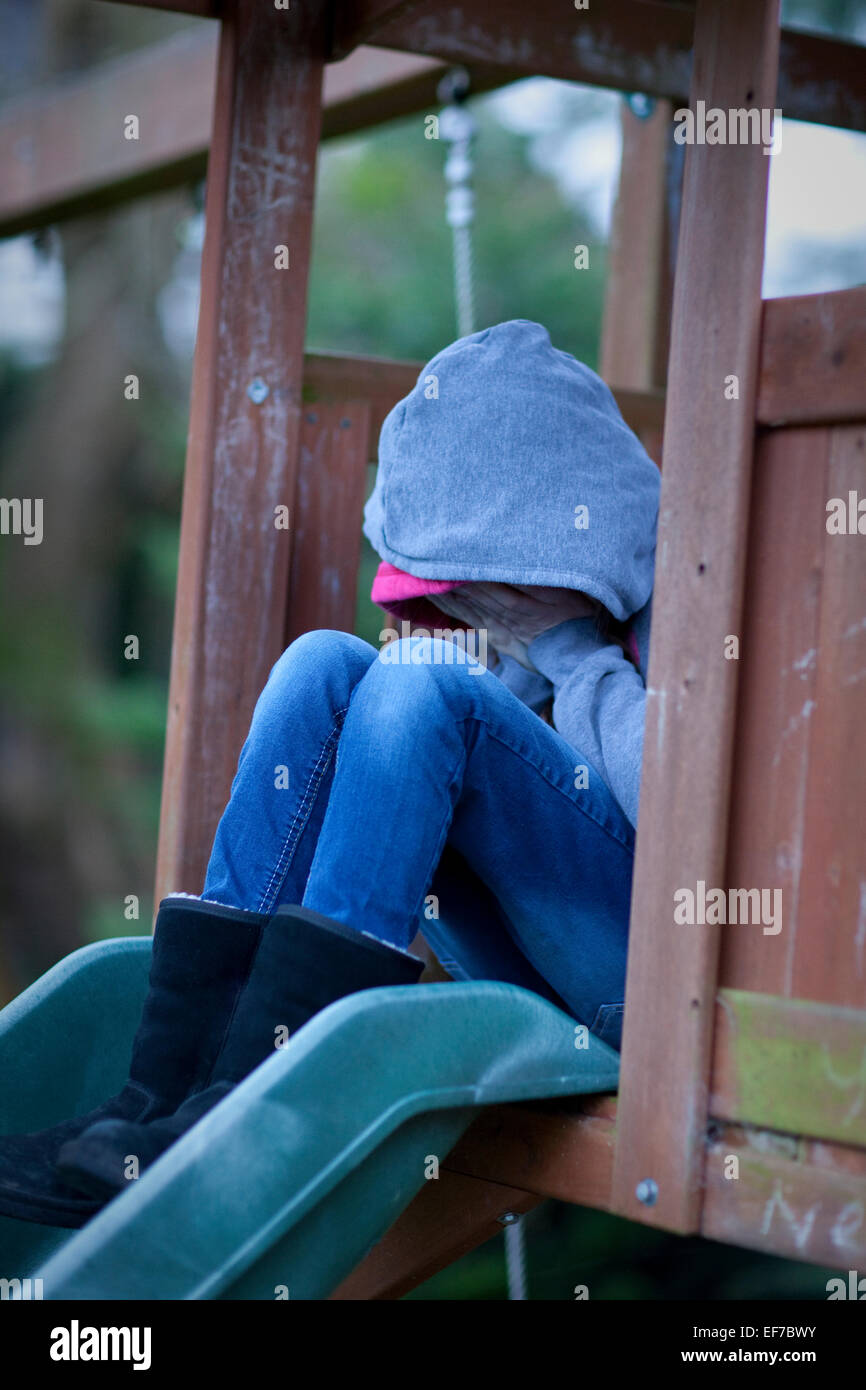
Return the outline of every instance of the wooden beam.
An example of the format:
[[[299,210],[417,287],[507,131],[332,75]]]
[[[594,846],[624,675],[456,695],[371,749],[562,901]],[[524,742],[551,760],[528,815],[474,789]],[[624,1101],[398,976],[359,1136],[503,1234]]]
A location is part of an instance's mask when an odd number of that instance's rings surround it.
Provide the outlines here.
[[[675,925],[675,891],[723,884],[738,662],[725,660],[725,635],[739,632],[754,428],[761,313],[760,295],[769,161],[758,144],[693,145],[687,148],[670,358],[641,797],[636,850],[613,1204],[619,1213],[678,1231],[695,1231],[699,1225],[701,1148],[706,1118],[719,928]],[[778,47],[778,0],[698,0],[692,98],[718,107],[773,107]],[[725,399],[731,373],[739,380],[738,400]]]
[[[364,1260],[330,1296],[333,1301],[364,1300],[396,1300],[475,1248],[503,1232],[503,1226],[498,1218],[509,1212],[521,1215],[537,1206],[540,1199],[532,1194],[449,1171],[443,1168],[437,1180],[428,1182]]]
[[[160,42],[0,106],[0,236],[11,235],[204,178],[211,133],[218,39],[216,26],[194,27]],[[444,68],[437,60],[364,47],[324,70],[322,139],[333,138],[439,105],[435,90]],[[500,72],[473,73],[474,90],[486,90],[504,81]],[[128,113],[139,117],[140,138],[125,140],[122,126]]]
[[[694,9],[658,0],[608,0],[580,11],[554,0],[537,0],[529,7],[520,0],[502,0],[493,8],[484,0],[433,0],[429,3],[393,3],[389,0],[358,0],[337,8],[334,56],[344,55],[361,41],[435,57],[450,63],[501,65],[513,74],[540,75],[651,95],[684,104],[690,92]],[[778,89],[769,94],[768,107],[781,106],[786,117],[866,131],[866,51],[863,46],[802,31],[786,30],[782,35]]]
[[[368,400],[353,400],[310,403],[303,408],[301,440],[295,503],[291,520],[293,551],[284,640],[286,646],[302,633],[315,627],[353,631],[361,547],[360,519],[364,504],[367,464],[375,444],[371,439],[371,408]]]
[[[866,286],[841,291],[768,300],[764,302],[761,341],[761,360],[757,410],[760,423],[770,425],[836,423],[866,419]]]
[[[561,1106],[496,1105],[483,1112],[449,1154],[444,1165],[449,1170],[575,1204],[609,1209],[614,1151],[616,1100],[613,1096],[581,1100],[570,1114]]]
[[[65,79],[36,94],[18,98],[0,107],[0,235],[8,236],[203,178],[211,132],[218,35],[216,28],[185,30],[162,42],[91,69],[85,76]],[[139,139],[124,138],[124,121],[130,113],[139,119]]]
[[[600,373],[606,382],[639,391],[663,385],[667,351],[659,352],[659,319],[666,314],[662,299],[665,281],[667,202],[666,193],[666,165],[672,126],[671,103],[661,100],[648,118],[639,117],[624,100],[620,112],[622,153],[617,197],[612,222],[601,338]]]
[[[0,236],[11,235],[204,177],[210,133],[217,35],[214,29],[196,27],[36,94],[16,99],[0,107]],[[436,88],[447,58],[360,47],[326,68],[322,138],[341,136],[437,105]],[[788,115],[866,130],[866,94],[862,93],[865,52],[858,46],[794,32],[783,35],[782,47],[791,75],[781,74],[778,100]],[[651,92],[660,85],[647,78],[647,56],[626,27],[620,33],[610,28],[613,9],[602,14],[584,12],[576,38],[582,66],[566,72],[576,80]],[[511,61],[474,61],[461,49],[476,94],[524,77],[528,69],[516,63],[513,44],[501,51]],[[677,100],[684,101],[688,82],[691,36],[687,12],[679,10],[655,36],[680,57],[681,82],[661,81],[662,88],[683,86]],[[123,139],[122,121],[130,113],[140,116],[142,135],[137,141]],[[662,74],[673,71],[664,60]],[[671,8],[653,3],[653,11]]]
[[[515,0],[500,0],[494,9],[483,0],[464,0],[460,3],[392,3],[388,0],[358,0],[336,9],[332,56],[343,56],[359,44],[369,42],[461,64],[480,63],[505,67],[524,76],[541,75],[683,100],[688,96],[693,22],[692,13],[677,6],[633,0],[606,0],[585,10],[565,9],[555,0],[537,0],[530,8]]]
[[[275,526],[276,507],[294,507],[301,426],[304,329],[327,10],[326,3],[306,3],[284,11],[242,0],[227,0],[221,34],[213,135],[207,189],[206,230],[182,514],[179,571],[173,639],[156,899],[173,890],[200,892],[210,849],[256,700],[283,645],[292,532]],[[288,249],[289,269],[276,269],[277,247]]]
[[[424,362],[408,362],[370,356],[322,352],[306,354],[304,370],[304,401],[366,400],[371,406],[371,439],[374,445],[383,420],[388,411],[414,387]],[[664,417],[664,393],[661,389],[635,390],[614,387],[613,392],[625,420],[637,432],[660,431]]]

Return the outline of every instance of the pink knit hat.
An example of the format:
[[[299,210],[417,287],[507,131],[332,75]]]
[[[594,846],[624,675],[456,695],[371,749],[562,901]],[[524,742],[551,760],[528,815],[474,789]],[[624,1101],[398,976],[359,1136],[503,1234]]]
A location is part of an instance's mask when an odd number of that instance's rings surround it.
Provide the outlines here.
[[[374,602],[399,618],[406,618],[412,621],[429,621],[433,617],[442,615],[424,600],[426,596],[442,593],[460,586],[470,581],[445,581],[418,577],[401,570],[385,561],[381,561],[372,584],[371,597]]]
[[[373,581],[371,599],[382,607],[391,608],[394,602],[426,595],[442,593],[466,583],[468,581],[445,581],[418,577],[401,570],[387,562],[381,561]]]

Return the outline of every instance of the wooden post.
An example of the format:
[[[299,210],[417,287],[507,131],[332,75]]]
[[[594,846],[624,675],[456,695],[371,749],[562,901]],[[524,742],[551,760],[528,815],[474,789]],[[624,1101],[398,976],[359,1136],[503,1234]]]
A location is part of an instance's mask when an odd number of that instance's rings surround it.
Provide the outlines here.
[[[692,144],[687,148],[673,316],[640,815],[637,843],[613,1203],[615,1211],[680,1232],[698,1229],[719,929],[710,925],[675,925],[675,890],[723,887],[738,662],[725,659],[725,637],[740,630],[761,317],[761,283],[769,159],[760,143]],[[775,108],[778,61],[778,0],[698,0],[691,105],[704,100],[707,109]]]
[[[621,110],[622,150],[618,193],[612,224],[600,354],[600,374],[610,386],[644,390],[664,384],[669,326],[669,278],[666,272],[669,229],[666,167],[672,140],[672,105],[661,99],[645,119],[635,113],[624,98]]]
[[[300,426],[306,293],[325,42],[326,5],[318,0],[284,10],[252,0],[228,0],[224,6],[207,185],[206,230],[183,505],[157,876],[156,901],[170,890],[200,891],[214,830],[225,803],[255,701],[282,647],[293,532],[276,527],[276,507],[294,509]]]

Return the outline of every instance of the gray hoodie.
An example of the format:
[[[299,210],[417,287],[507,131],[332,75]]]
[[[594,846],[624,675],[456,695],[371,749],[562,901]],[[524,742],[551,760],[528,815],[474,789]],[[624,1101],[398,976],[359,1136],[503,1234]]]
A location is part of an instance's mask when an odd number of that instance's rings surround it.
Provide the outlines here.
[[[382,560],[423,578],[567,587],[597,598],[618,621],[631,620],[640,659],[640,671],[613,645],[599,638],[593,618],[570,619],[539,635],[527,647],[534,672],[505,655],[491,668],[522,701],[537,712],[553,697],[553,726],[605,781],[633,826],[637,818],[659,483],[659,471],[621,415],[611,392],[596,374],[569,354],[554,348],[543,325],[514,319],[460,339],[435,356],[422,371],[414,388],[388,415],[381,430],[377,481],[364,512],[364,532]]]

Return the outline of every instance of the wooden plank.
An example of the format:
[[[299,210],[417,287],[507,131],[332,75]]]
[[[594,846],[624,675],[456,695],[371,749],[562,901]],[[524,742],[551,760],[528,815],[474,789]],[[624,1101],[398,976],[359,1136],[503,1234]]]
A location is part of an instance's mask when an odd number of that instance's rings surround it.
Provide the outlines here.
[[[806,838],[805,807],[810,754],[811,716],[815,706],[818,642],[830,442],[829,429],[803,429],[760,431],[755,461],[747,553],[746,601],[740,626],[739,682],[734,765],[736,811],[731,815],[727,878],[731,884],[782,889],[784,929],[774,936],[752,926],[728,927],[723,933],[718,980],[723,986],[785,996],[792,994],[796,942],[803,920],[799,889],[813,852]],[[802,992],[814,998],[808,985]]]
[[[66,79],[0,106],[0,235],[7,236],[188,182],[204,176],[211,129],[218,37],[216,27],[182,31],[166,40],[93,68],[85,76]],[[124,139],[124,120],[131,113],[139,118],[140,139]]]
[[[792,993],[841,1005],[866,1008],[866,722],[863,715],[866,686],[866,422],[832,429],[827,480],[827,498],[841,501],[849,528],[844,534],[830,534],[825,520],[814,698],[810,719],[809,765],[804,810],[804,842],[808,849],[799,890],[801,906],[791,981]],[[860,1059],[861,1093],[866,1084],[866,1049]],[[862,502],[861,530],[857,529],[856,504]]]
[[[436,90],[446,66],[437,59],[365,46],[355,50],[345,58],[326,67],[322,138],[330,138],[372,128],[391,120],[419,112],[438,111],[442,105]],[[503,85],[509,78],[497,69],[483,70],[477,66],[470,71],[472,90],[476,94]]]
[[[16,99],[0,108],[0,235],[10,235],[204,177],[206,165],[217,32],[198,26],[36,95]],[[341,135],[428,108],[437,102],[435,89],[447,59],[362,47],[326,69],[322,138]],[[647,58],[634,28],[611,29],[612,10],[601,16],[584,12],[576,37],[581,66],[565,73],[575,80],[652,92],[661,84],[664,94],[683,101],[688,87],[691,39],[685,10],[664,16],[666,28],[653,30],[662,54],[656,83],[647,73]],[[786,115],[866,129],[866,97],[861,96],[864,51],[855,45],[793,33],[783,34],[782,52],[794,79],[782,72],[778,99]],[[474,92],[482,92],[526,76],[526,67],[507,62],[474,61],[464,53]],[[131,112],[139,115],[144,136],[138,142],[116,138],[116,122]],[[670,42],[675,46],[682,75],[679,96],[668,90]],[[514,53],[515,38],[502,54]],[[537,58],[544,68],[543,49]],[[210,0],[201,0],[202,13]]]
[[[766,425],[855,421],[866,418],[866,286],[834,292],[775,299],[764,301],[761,340],[761,359],[757,411],[759,421]]]
[[[713,1079],[709,1108],[713,1117],[803,1136],[866,1147],[866,1010],[817,1003],[810,999],[787,999],[740,990],[719,991],[714,1039]]]
[[[370,408],[369,432],[370,460],[376,459],[379,433],[385,417],[394,405],[412,390],[424,364],[420,362],[405,362],[369,356],[332,353],[307,353],[304,362],[304,402],[354,400],[365,400]]]
[[[0,235],[10,235],[204,178],[211,132],[218,39],[216,26],[195,27],[153,44],[0,106]],[[444,69],[437,60],[364,47],[325,69],[321,139],[336,137],[437,105],[436,87]],[[486,90],[504,81],[500,72],[473,72],[473,91]],[[122,121],[131,112],[139,117],[140,139],[125,140]]]
[[[293,504],[300,436],[304,325],[327,6],[312,3],[283,12],[243,1],[227,5],[222,29],[207,200],[201,302],[194,366],[173,643],[156,898],[171,890],[200,891],[215,827],[224,806],[255,702],[282,647],[292,534],[275,526],[275,507]],[[288,246],[291,268],[275,270],[275,247]],[[267,394],[261,400],[254,383],[263,383]]]
[[[363,399],[369,403],[371,410],[371,437],[375,443],[383,420],[388,411],[413,388],[424,365],[421,361],[407,362],[371,356],[321,352],[306,354],[304,369],[304,398],[306,402]],[[625,420],[635,431],[660,431],[664,420],[665,395],[661,389],[639,390],[614,388],[615,397]]]
[[[640,816],[637,838],[613,1203],[620,1213],[678,1231],[696,1230],[700,1211],[700,1148],[705,1123],[719,927],[675,924],[675,892],[723,884],[738,662],[724,660],[725,635],[739,631],[754,428],[768,160],[759,145],[732,144],[713,146],[693,144],[687,149],[670,359]],[[772,107],[776,83],[778,0],[698,0],[693,98],[726,109],[740,105],[748,92],[755,107]],[[636,1195],[645,1179],[656,1183],[656,1204],[644,1205]],[[732,372],[739,378],[739,400],[725,399],[725,382]]]
[[[659,394],[666,377],[673,277],[668,273],[668,255],[675,229],[671,227],[671,193],[679,197],[679,189],[669,177],[673,146],[670,104],[660,100],[651,116],[640,119],[624,100],[621,107],[622,152],[618,191],[611,234],[601,338],[600,373],[622,398],[626,392]],[[653,459],[661,463],[663,418],[635,423],[633,412],[629,421]]]
[[[515,75],[538,75],[644,93],[684,104],[690,91],[694,12],[691,7],[654,0],[608,0],[579,11],[553,0],[538,0],[529,8],[517,0],[502,0],[493,8],[484,0],[395,4],[388,0],[359,0],[338,7],[333,55],[342,56],[362,41],[439,58],[450,63],[499,65]],[[782,108],[786,117],[860,130],[866,129],[866,64],[863,46],[796,30],[785,30],[782,36],[778,88],[769,94],[767,106]]]
[[[609,384],[641,391],[663,384],[667,353],[658,360],[658,326],[664,282],[663,271],[666,249],[666,219],[667,207],[665,169],[671,130],[672,113],[670,103],[661,100],[648,118],[640,118],[623,100],[620,115],[622,150],[618,190],[611,228],[600,351],[600,374]]]
[[[330,1296],[331,1301],[396,1300],[481,1244],[502,1233],[504,1227],[497,1218],[508,1212],[522,1215],[538,1205],[539,1199],[530,1194],[442,1169],[437,1180],[428,1182],[405,1211],[352,1274]]]
[[[296,636],[315,627],[354,631],[356,594],[361,545],[360,519],[364,502],[366,467],[370,452],[370,405],[362,401],[308,405],[303,410],[300,452],[294,511],[290,522],[293,535],[292,562],[284,641],[287,646]]]
[[[707,1147],[704,1180],[706,1193],[700,1231],[708,1238],[840,1269],[863,1269],[866,1259],[866,1172],[862,1167],[862,1153],[848,1166],[828,1163],[826,1153],[822,1162],[796,1160],[792,1146],[761,1133],[749,1133],[733,1128]],[[731,1155],[738,1160],[738,1177],[725,1176],[732,1171]],[[815,1298],[826,1298],[825,1286],[816,1282]]]
[[[551,1107],[497,1106],[483,1112],[448,1156],[445,1166],[450,1170],[568,1202],[605,1209],[610,1205],[614,1150],[616,1099],[605,1097],[600,1105],[588,1100],[572,1113]]]

